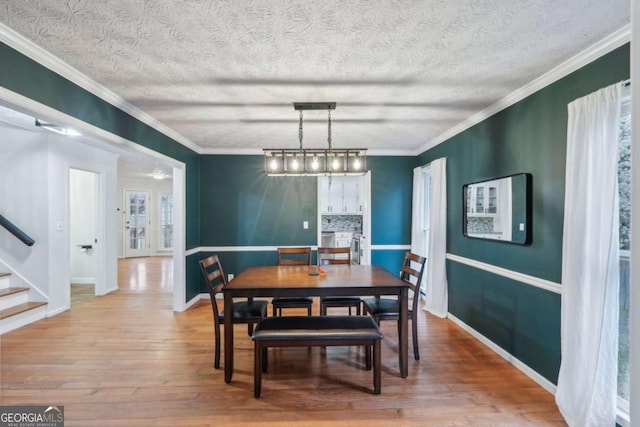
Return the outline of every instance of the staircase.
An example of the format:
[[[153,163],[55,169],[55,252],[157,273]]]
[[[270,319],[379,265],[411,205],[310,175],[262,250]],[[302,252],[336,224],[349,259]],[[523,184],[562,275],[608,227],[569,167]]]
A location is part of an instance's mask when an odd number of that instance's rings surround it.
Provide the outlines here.
[[[11,287],[11,273],[4,273],[0,272],[0,335],[28,324],[44,318],[46,315],[47,302],[39,302],[29,301],[29,288],[25,287]]]

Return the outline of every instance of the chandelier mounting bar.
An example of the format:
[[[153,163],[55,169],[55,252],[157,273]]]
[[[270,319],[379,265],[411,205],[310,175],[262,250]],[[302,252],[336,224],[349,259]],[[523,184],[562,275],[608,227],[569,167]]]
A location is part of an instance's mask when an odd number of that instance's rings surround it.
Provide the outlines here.
[[[294,102],[294,109],[297,110],[335,110],[336,106],[336,102]]]

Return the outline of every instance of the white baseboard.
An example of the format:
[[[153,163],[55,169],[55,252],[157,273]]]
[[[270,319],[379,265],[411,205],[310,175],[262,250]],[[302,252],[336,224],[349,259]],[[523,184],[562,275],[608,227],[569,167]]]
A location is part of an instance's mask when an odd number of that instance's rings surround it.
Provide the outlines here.
[[[546,390],[555,396],[556,389],[556,385],[554,384],[508,352],[474,329],[450,313],[448,313],[448,318],[463,329],[506,360],[534,381]]]
[[[118,286],[106,289],[105,289],[104,293],[96,294],[99,296],[103,296],[114,292],[119,290]]]
[[[209,298],[209,295],[207,294],[198,294],[185,304],[184,311],[185,309],[185,311],[191,307],[195,304],[202,299]]]
[[[72,284],[85,285],[94,285],[95,283],[95,278],[91,277],[71,277],[70,279],[70,283]]]
[[[68,308],[70,307],[59,307],[59,308],[52,310],[48,310],[46,314],[46,317],[52,317],[62,313],[70,309]]]

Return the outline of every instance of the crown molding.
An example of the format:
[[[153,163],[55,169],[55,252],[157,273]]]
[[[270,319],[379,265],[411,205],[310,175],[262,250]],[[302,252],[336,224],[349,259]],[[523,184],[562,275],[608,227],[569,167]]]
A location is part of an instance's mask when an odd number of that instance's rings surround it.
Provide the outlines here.
[[[245,149],[223,148],[205,148],[200,150],[199,154],[208,155],[264,155],[264,151],[261,149]],[[380,156],[409,156],[413,157],[416,156],[415,150],[375,150],[377,149],[371,150],[367,149],[367,157]]]
[[[229,148],[205,148],[200,150],[200,154],[207,155],[258,155],[263,156],[265,152],[261,149],[251,149]]]
[[[414,149],[408,150],[390,150],[375,149],[371,150],[367,150],[367,157],[376,156],[412,156],[412,157],[416,156]]]
[[[516,90],[485,109],[474,115],[428,142],[414,151],[412,155],[419,155],[490,117],[564,77],[619,47],[631,40],[631,25],[628,24],[592,45],[524,86]]]
[[[149,156],[166,163],[176,168],[184,169],[184,163],[171,157],[155,151],[74,117],[5,88],[0,86],[0,105],[5,105],[29,115],[34,115],[43,119],[56,123],[63,123],[81,132],[82,136],[68,138],[81,138],[85,141],[100,144],[101,148],[121,154],[122,150],[124,149]]]
[[[118,95],[98,83],[49,52],[2,23],[0,23],[0,41],[47,68],[112,105],[127,113],[141,122],[153,128],[186,147],[200,154],[201,150],[199,146],[128,102]]]

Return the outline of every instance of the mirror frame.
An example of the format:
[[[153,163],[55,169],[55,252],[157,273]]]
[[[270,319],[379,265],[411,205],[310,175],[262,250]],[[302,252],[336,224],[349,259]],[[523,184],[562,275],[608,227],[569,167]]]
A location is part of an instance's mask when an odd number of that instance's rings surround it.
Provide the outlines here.
[[[464,236],[469,238],[494,242],[500,242],[521,245],[526,245],[531,243],[532,235],[532,174],[523,172],[504,176],[496,177],[468,183],[462,186],[462,231]],[[518,177],[523,176],[525,180],[525,191],[523,195],[525,204],[524,209],[524,220],[525,226],[523,238],[518,240],[508,240],[494,239],[487,237],[478,236],[468,233],[467,228],[468,221],[467,214],[467,197],[468,187],[472,185],[481,184],[508,178]]]

